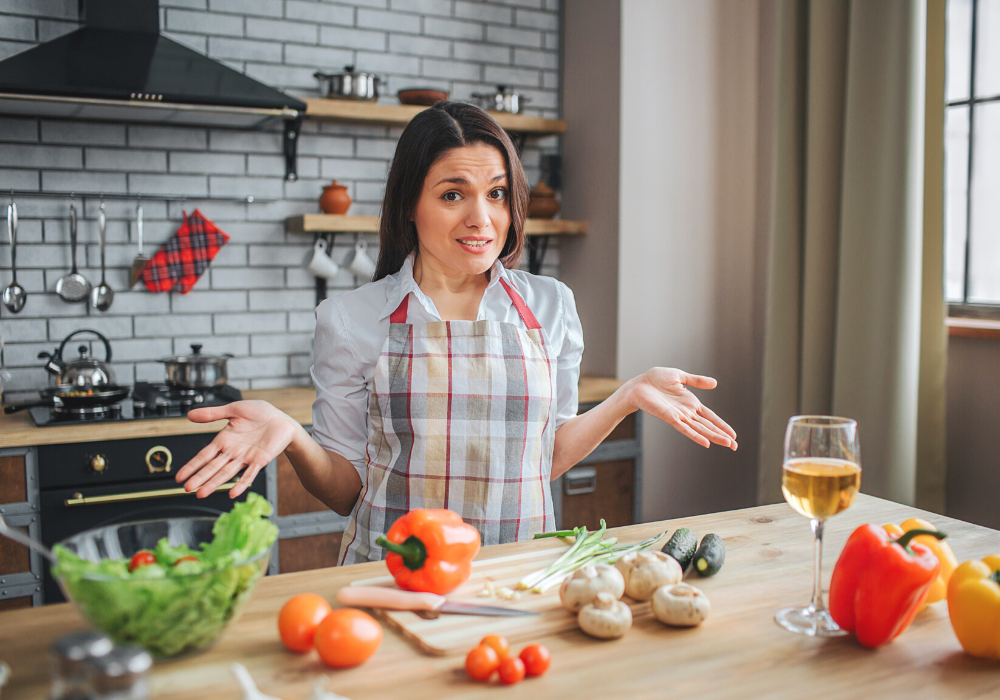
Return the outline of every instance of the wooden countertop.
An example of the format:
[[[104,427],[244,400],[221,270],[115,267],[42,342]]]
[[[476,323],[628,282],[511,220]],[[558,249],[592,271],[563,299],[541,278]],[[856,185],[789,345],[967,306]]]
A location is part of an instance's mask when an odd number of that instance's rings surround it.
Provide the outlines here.
[[[154,666],[151,695],[158,700],[233,699],[240,697],[228,665],[237,660],[248,668],[263,692],[287,700],[307,698],[315,679],[324,677],[327,688],[354,700],[407,697],[412,700],[437,700],[441,698],[647,698],[673,696],[695,698],[811,698],[855,700],[862,693],[869,698],[986,698],[1000,695],[1000,670],[995,662],[966,657],[950,628],[945,602],[927,607],[900,638],[875,652],[861,647],[850,637],[821,641],[787,633],[773,622],[774,611],[785,605],[807,603],[812,585],[812,541],[807,521],[782,504],[620,528],[613,532],[624,542],[636,541],[667,528],[688,527],[698,534],[719,533],[727,546],[727,561],[717,577],[692,581],[709,595],[713,613],[703,626],[688,630],[667,629],[646,613],[637,616],[630,632],[620,640],[601,643],[574,631],[544,639],[554,658],[548,675],[510,687],[474,683],[465,678],[462,656],[428,657],[386,626],[382,648],[365,665],[338,672],[321,666],[314,654],[296,655],[284,650],[277,636],[276,617],[283,602],[294,593],[312,592],[334,601],[336,590],[352,581],[385,574],[384,563],[375,563],[268,577],[260,583],[244,613],[213,649],[199,656]],[[0,614],[0,655],[13,667],[12,685],[4,691],[4,700],[46,697],[48,678],[47,649],[55,637],[83,626],[75,610],[66,604]],[[994,553],[1000,532],[862,495],[848,511],[827,523],[825,566],[826,580],[849,532],[864,522],[899,522],[913,516],[925,517],[949,533],[949,541],[960,562]],[[565,546],[549,540],[483,548],[480,558]]]
[[[42,444],[56,444],[218,432],[225,424],[224,420],[206,424],[196,424],[184,418],[131,421],[84,425],[71,425],[37,428],[26,410],[12,415],[0,414],[0,448],[31,446]],[[244,398],[268,401],[304,425],[310,425],[312,420],[312,403],[315,398],[315,390],[311,386],[251,391],[244,391]],[[611,378],[583,377],[580,382],[580,403],[590,403],[602,401],[613,393],[623,382]]]

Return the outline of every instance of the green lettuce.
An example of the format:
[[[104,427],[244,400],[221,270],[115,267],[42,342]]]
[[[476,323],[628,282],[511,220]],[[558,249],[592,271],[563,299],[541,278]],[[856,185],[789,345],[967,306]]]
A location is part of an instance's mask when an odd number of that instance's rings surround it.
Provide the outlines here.
[[[267,558],[244,564],[248,560],[268,551],[277,537],[277,527],[266,519],[272,511],[270,504],[258,494],[250,492],[244,502],[237,503],[231,511],[219,517],[213,528],[213,539],[198,551],[183,545],[173,546],[163,537],[153,551],[158,563],[128,571],[129,559],[89,561],[58,545],[54,549],[59,564],[52,569],[70,596],[92,623],[111,637],[116,644],[140,646],[160,658],[168,658],[201,650],[211,644],[239,611],[267,566]],[[195,556],[196,561],[175,562],[186,556]]]

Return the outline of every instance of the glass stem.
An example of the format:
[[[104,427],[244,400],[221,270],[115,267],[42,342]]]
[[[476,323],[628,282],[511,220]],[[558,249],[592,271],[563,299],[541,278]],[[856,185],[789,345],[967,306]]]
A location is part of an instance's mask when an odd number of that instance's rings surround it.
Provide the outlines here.
[[[822,561],[823,541],[824,521],[816,519],[811,519],[811,527],[815,537],[814,546],[814,583],[811,607],[816,611],[825,611],[825,606],[822,588]]]

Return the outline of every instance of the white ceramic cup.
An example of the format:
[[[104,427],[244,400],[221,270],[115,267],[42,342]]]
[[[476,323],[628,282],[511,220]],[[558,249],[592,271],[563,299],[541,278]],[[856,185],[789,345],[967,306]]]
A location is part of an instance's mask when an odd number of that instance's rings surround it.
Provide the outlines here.
[[[339,273],[340,267],[328,254],[327,249],[327,243],[325,239],[320,237],[315,242],[312,256],[307,266],[307,270],[315,276],[327,279],[331,279]]]
[[[376,265],[367,252],[367,241],[363,240],[359,240],[355,246],[353,252],[349,253],[347,258],[344,263],[344,266],[349,268],[352,273],[357,276],[364,279],[369,280],[374,276],[376,269]]]

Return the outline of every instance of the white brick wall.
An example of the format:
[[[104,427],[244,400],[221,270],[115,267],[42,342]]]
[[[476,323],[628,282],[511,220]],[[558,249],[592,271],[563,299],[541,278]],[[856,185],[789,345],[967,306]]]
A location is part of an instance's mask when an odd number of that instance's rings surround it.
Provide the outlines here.
[[[126,291],[129,267],[135,254],[134,202],[107,199],[109,284],[118,292],[108,313],[62,302],[54,293],[55,281],[69,270],[68,200],[20,198],[18,280],[29,292],[26,308],[16,317],[0,308],[0,329],[7,344],[2,358],[12,377],[5,387],[7,399],[24,398],[49,382],[36,353],[54,348],[69,332],[89,326],[111,338],[118,381],[163,380],[163,366],[154,361],[201,341],[209,353],[231,352],[230,377],[243,389],[307,383],[314,321],[314,280],[302,266],[312,249],[312,238],[283,231],[285,216],[318,211],[316,199],[333,177],[347,185],[354,202],[351,214],[378,214],[384,179],[400,128],[306,121],[299,147],[299,181],[285,183],[280,132],[35,119],[0,116],[0,189],[67,190],[199,196],[254,196],[278,201],[256,203],[144,201],[146,253],[152,254],[180,225],[183,210],[199,209],[233,237],[190,294],[150,294],[140,286]],[[292,95],[316,97],[315,69],[334,73],[349,63],[388,78],[382,102],[395,105],[399,88],[426,86],[449,90],[456,100],[505,82],[532,98],[527,113],[558,117],[560,0],[321,0],[161,0],[161,28],[168,36]],[[0,59],[77,27],[77,0],[5,0],[0,6]],[[81,209],[79,255],[81,270],[95,285],[100,279],[96,199],[76,202]],[[529,138],[523,159],[531,184],[537,181],[541,153],[558,153],[558,138]],[[352,288],[359,282],[345,271],[330,283],[330,295]],[[10,246],[0,245],[0,287],[9,283]],[[332,257],[345,259],[355,236],[338,235]],[[543,274],[558,274],[558,245],[552,241]]]

